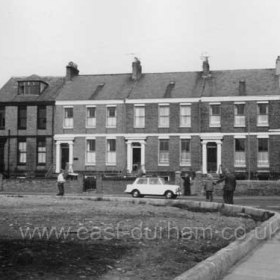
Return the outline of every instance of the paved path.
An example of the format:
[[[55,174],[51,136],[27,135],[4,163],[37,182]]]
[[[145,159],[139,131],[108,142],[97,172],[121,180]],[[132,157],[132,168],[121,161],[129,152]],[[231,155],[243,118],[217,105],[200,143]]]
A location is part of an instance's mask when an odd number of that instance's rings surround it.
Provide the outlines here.
[[[280,232],[278,232],[273,238],[265,242],[259,246],[252,252],[233,267],[223,279],[224,280],[279,280],[280,278]]]

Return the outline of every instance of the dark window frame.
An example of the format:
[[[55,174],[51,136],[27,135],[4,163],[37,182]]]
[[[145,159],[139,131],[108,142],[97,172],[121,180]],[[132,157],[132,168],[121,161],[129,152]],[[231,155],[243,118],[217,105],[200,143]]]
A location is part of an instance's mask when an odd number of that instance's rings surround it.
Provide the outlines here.
[[[26,130],[27,128],[27,106],[18,106],[18,129],[21,130]],[[23,115],[23,111],[24,112],[25,112],[23,117],[22,113]]]
[[[42,105],[37,107],[37,129],[45,130],[47,127],[47,107],[44,105]]]

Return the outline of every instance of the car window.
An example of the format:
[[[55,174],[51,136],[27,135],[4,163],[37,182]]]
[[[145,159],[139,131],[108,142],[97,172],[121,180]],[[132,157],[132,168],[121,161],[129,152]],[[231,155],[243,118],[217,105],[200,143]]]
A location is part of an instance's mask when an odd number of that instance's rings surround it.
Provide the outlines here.
[[[165,180],[163,178],[159,178],[161,184],[165,184]]]
[[[139,178],[136,183],[139,184],[147,184],[147,180],[148,182],[147,178]]]
[[[155,184],[161,184],[160,180],[158,179],[160,178],[150,178],[149,180],[150,184],[154,185]]]

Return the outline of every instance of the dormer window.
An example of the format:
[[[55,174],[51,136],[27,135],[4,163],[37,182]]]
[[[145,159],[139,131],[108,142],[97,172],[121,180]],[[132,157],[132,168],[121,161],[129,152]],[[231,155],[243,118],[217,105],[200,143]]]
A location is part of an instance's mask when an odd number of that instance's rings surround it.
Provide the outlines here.
[[[21,95],[39,95],[44,91],[47,86],[47,85],[45,82],[41,81],[19,81],[18,84],[18,94]]]

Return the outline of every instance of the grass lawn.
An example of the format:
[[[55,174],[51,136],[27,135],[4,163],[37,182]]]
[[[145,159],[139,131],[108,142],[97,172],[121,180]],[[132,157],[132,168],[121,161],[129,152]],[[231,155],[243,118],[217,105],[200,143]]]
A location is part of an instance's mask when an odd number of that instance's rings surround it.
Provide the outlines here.
[[[214,212],[199,213],[168,206],[156,206],[123,202],[80,200],[73,200],[58,197],[0,196],[0,279],[101,279],[105,280],[126,279],[136,280],[141,279],[172,279],[229,244],[234,239],[257,226],[254,220],[243,217],[230,217]]]

